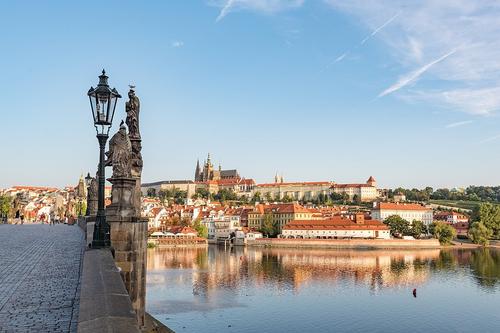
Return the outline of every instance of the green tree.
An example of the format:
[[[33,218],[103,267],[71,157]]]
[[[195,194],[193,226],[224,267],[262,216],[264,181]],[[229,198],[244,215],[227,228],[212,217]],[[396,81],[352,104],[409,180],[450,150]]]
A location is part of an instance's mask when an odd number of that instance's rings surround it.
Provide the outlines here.
[[[390,230],[392,235],[399,237],[410,234],[410,223],[398,215],[391,215],[384,220],[384,223],[388,226]]]
[[[168,190],[163,190],[163,189],[158,192],[158,195],[163,205],[168,198],[169,192]]]
[[[414,238],[418,239],[422,236],[421,235],[427,232],[427,229],[425,225],[422,221],[416,220],[414,220],[411,225],[411,234]]]
[[[277,229],[275,223],[274,223],[272,214],[269,213],[265,213],[263,217],[263,222],[261,230],[261,232],[269,237],[273,237],[277,234]]]
[[[476,207],[473,212],[472,219],[475,222],[480,222],[488,229],[491,234],[490,238],[491,237],[495,239],[500,239],[500,206],[489,203],[483,203]]]
[[[177,204],[183,204],[187,198],[187,191],[182,191],[178,189],[174,188],[173,191],[173,199],[176,205]]]
[[[492,232],[481,222],[474,222],[469,229],[468,235],[473,242],[485,246],[489,244],[489,239],[492,235]]]
[[[193,227],[197,232],[199,237],[206,238],[208,238],[208,228],[202,223],[201,222],[201,221],[198,217],[193,223]]]
[[[224,189],[222,189],[218,191],[218,192],[214,197],[214,199],[222,202],[227,201],[234,201],[238,200],[238,197],[236,193],[232,190]]]
[[[289,197],[288,194],[285,194],[285,195],[282,199],[281,201],[285,203],[288,203],[293,201],[293,198]]]
[[[441,244],[450,244],[452,240],[456,237],[456,230],[450,225],[446,223],[440,222],[435,222],[435,226],[433,232],[434,237],[438,239]]]
[[[204,199],[209,199],[210,197],[210,193],[208,189],[204,188],[197,188],[195,192],[195,195],[197,195],[197,197],[200,197]]]
[[[272,200],[271,194],[268,192],[267,192],[264,197],[266,198],[264,199],[268,202],[271,202]]]
[[[251,200],[251,202],[255,203],[256,202],[261,202],[262,200],[261,193],[257,191],[258,192],[255,192]]]
[[[147,191],[147,196],[150,197],[156,197],[156,189],[152,188],[148,188]]]
[[[352,199],[353,202],[357,204],[361,203],[361,201],[360,197],[356,194],[355,194]]]
[[[12,200],[10,196],[2,195],[0,197],[0,217],[5,217],[10,216],[12,208]]]

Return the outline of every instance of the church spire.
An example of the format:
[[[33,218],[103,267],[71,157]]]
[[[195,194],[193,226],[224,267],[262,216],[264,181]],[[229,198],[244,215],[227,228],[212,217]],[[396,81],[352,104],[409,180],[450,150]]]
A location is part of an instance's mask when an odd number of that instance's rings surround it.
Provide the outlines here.
[[[194,180],[196,181],[200,181],[200,174],[201,172],[199,160],[198,158],[195,171],[195,175]]]

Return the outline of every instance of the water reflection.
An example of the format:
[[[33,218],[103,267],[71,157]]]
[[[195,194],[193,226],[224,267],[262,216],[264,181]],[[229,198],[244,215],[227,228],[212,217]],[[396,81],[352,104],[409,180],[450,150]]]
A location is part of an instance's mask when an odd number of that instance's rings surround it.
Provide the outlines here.
[[[430,306],[437,306],[433,296],[447,308],[450,296],[437,297],[441,293],[468,293],[467,304],[484,301],[481,295],[496,294],[500,288],[500,251],[486,249],[480,250],[379,250],[307,250],[285,249],[238,248],[225,249],[211,246],[203,248],[148,249],[147,309],[154,314],[178,316],[179,320],[191,320],[193,325],[192,330],[196,331],[197,324],[206,331],[217,331],[216,327],[207,327],[204,321],[208,313],[217,313],[222,318],[223,309],[242,309],[241,315],[237,315],[233,318],[273,313],[275,307],[284,307],[278,300],[289,299],[288,311],[305,310],[309,305],[315,309],[306,315],[322,314],[322,305],[316,305],[314,297],[328,306],[333,302],[342,302],[342,306],[348,303],[357,308],[371,303],[370,297],[389,292],[398,292],[405,296],[388,302],[373,315],[394,306],[393,312],[409,304],[404,301],[414,288],[428,288],[425,301],[429,303],[429,314],[424,308],[411,311],[421,311],[420,315],[433,316]],[[253,324],[245,323],[250,331],[257,329],[266,331],[261,322]],[[282,316],[290,321],[289,316],[279,313],[272,320],[280,320]],[[345,314],[341,319],[354,320],[355,316],[349,313]],[[292,328],[298,330],[303,322],[296,322]],[[440,325],[440,320],[436,319],[437,324],[430,321],[426,325]],[[268,309],[264,314],[260,313],[260,307]],[[348,321],[344,329],[349,331]],[[389,332],[395,327],[387,326]],[[457,314],[457,323],[462,318]],[[338,317],[335,322],[340,326]],[[437,329],[429,326],[425,329]],[[193,313],[200,313],[199,317]]]
[[[220,288],[234,289],[241,285],[250,283],[258,285],[272,283],[276,288],[291,287],[298,292],[301,285],[315,280],[324,281],[349,280],[357,284],[366,284],[372,290],[383,288],[405,287],[419,285],[427,280],[431,271],[453,271],[462,266],[469,266],[475,279],[482,286],[494,289],[500,278],[500,257],[498,251],[486,249],[473,251],[467,250],[441,250],[437,249],[416,251],[412,250],[392,251],[351,251],[275,249],[254,249],[234,248],[226,250],[210,247],[208,248],[150,249],[148,253],[148,271],[167,269],[193,269],[193,291],[199,294],[208,294],[211,289]],[[154,283],[163,281],[150,281]]]

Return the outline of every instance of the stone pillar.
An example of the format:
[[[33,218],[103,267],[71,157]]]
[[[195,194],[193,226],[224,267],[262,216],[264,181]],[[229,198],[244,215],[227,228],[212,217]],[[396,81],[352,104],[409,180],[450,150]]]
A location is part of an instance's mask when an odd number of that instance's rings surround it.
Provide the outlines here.
[[[132,305],[136,313],[139,326],[144,326],[145,311],[146,265],[147,237],[147,220],[141,220],[140,215],[137,214],[136,203],[136,184],[137,180],[133,178],[112,178],[108,180],[112,183],[112,204],[107,207],[106,214],[107,221],[110,226],[110,236],[116,264],[121,270],[121,275],[132,302]]]

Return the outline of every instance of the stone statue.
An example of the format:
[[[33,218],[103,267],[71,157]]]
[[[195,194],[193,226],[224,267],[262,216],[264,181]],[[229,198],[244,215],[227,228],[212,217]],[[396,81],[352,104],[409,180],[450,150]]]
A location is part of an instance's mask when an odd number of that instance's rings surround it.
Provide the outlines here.
[[[123,120],[120,125],[120,129],[111,139],[109,143],[109,150],[106,154],[108,158],[105,164],[107,166],[113,166],[113,178],[131,178],[131,167],[132,147],[125,125],[124,127]]]
[[[135,177],[140,177],[142,172],[143,163],[141,151],[142,149],[141,140],[133,140],[132,143],[132,175]]]
[[[141,139],[139,128],[139,121],[140,103],[139,99],[135,94],[135,86],[130,86],[129,85],[130,89],[128,93],[129,99],[126,103],[126,111],[127,115],[126,119],[126,123],[129,130],[129,135],[130,139]]]
[[[87,202],[88,208],[89,216],[94,216],[97,214],[98,204],[98,186],[97,175],[96,173],[96,177],[92,177],[90,184],[88,188],[88,204]]]

